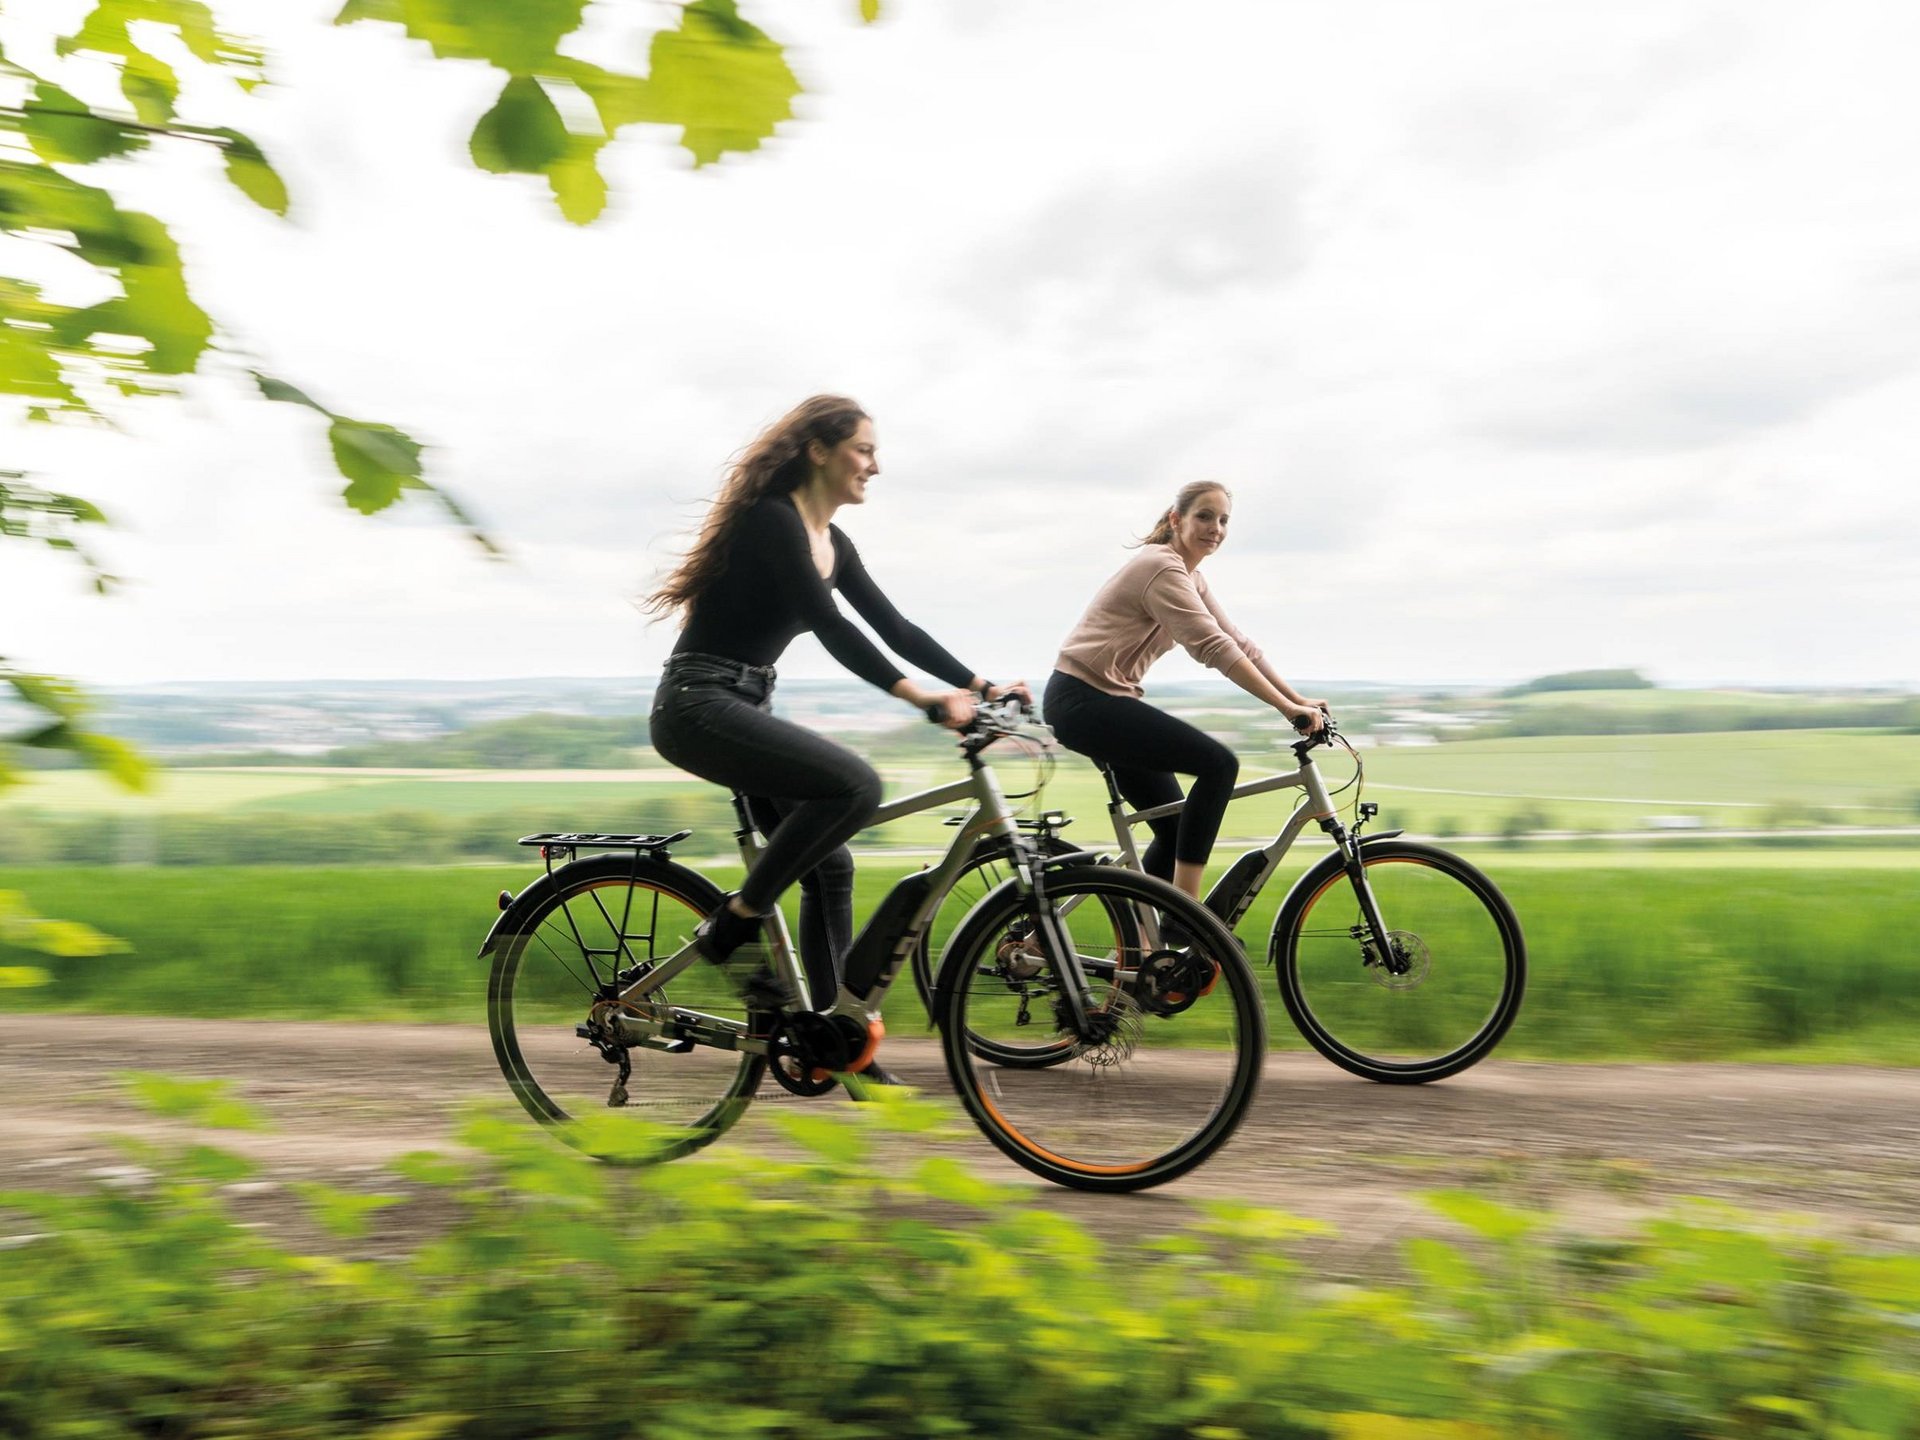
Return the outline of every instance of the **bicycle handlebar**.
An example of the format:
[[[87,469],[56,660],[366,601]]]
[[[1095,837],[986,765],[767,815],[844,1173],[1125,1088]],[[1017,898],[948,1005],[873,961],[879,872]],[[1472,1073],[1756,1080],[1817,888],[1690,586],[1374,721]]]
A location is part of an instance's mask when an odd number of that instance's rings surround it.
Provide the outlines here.
[[[1022,719],[1032,717],[1034,707],[1016,694],[996,699],[981,699],[976,702],[974,717],[958,730],[960,734],[972,733],[982,726],[983,721],[990,727],[1005,727],[1009,718]],[[946,718],[945,701],[928,704],[924,709],[927,719],[933,723],[944,725]]]
[[[1292,743],[1290,747],[1297,756],[1304,757],[1306,752],[1320,745],[1333,743],[1338,737],[1337,722],[1329,710],[1321,710],[1322,726],[1318,733],[1308,733],[1303,727],[1303,722],[1310,723],[1311,716],[1305,714],[1293,718],[1291,722],[1294,728],[1302,733],[1306,738]]]

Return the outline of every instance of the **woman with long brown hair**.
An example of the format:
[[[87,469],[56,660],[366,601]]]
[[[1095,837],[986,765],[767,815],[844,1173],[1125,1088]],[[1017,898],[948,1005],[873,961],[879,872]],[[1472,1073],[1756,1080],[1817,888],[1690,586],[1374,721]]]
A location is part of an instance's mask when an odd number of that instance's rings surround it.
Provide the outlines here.
[[[685,625],[661,676],[651,715],[651,741],[661,756],[693,774],[748,794],[755,823],[769,840],[735,895],[699,927],[695,940],[705,958],[724,966],[796,879],[802,883],[800,946],[815,1009],[833,1004],[852,930],[852,859],[844,844],[878,807],[882,782],[867,761],[826,737],[769,713],[777,660],[795,635],[809,630],[845,668],[920,711],[937,711],[950,728],[969,722],[977,695],[998,695],[1023,687],[993,687],[902,616],[869,576],[851,540],[831,521],[840,508],[864,503],[869,483],[880,474],[872,420],[850,399],[825,395],[809,398],[762,433],[732,465],[689,553],[646,602],[657,614],[681,613]],[[910,679],[838,610],[831,595],[836,589],[893,652],[956,688],[933,692]],[[744,980],[749,998],[765,1010],[795,1002],[764,967]]]
[[[1186,484],[1122,568],[1102,587],[1062,646],[1044,695],[1044,715],[1061,743],[1111,768],[1124,798],[1140,810],[1180,801],[1177,773],[1195,777],[1181,814],[1149,823],[1154,837],[1142,859],[1143,868],[1197,897],[1203,872],[1237,777],[1238,759],[1216,738],[1144,702],[1141,681],[1150,665],[1176,645],[1287,717],[1307,734],[1320,729],[1327,701],[1299,696],[1248,637],[1231,624],[1198,571],[1201,562],[1224,544],[1231,516],[1231,495],[1223,485],[1205,481]]]

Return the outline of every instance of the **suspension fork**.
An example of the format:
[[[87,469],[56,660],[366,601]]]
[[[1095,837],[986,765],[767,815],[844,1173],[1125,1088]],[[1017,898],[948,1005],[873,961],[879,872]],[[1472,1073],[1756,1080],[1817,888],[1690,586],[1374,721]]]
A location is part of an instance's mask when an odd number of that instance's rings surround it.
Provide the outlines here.
[[[1369,881],[1358,835],[1347,831],[1335,818],[1321,820],[1321,826],[1331,837],[1343,860],[1343,867],[1354,890],[1368,936],[1360,936],[1364,953],[1370,948],[1383,967],[1394,974],[1390,934]]]
[[[1029,846],[1005,801],[993,772],[973,753],[968,759],[983,793],[983,802],[997,818],[997,827],[1009,844],[1019,891],[1024,897],[1045,957],[1057,976],[1075,1035],[1090,1038],[1092,1001],[1086,973],[1067,929],[1047,895],[1044,858],[1038,846]]]

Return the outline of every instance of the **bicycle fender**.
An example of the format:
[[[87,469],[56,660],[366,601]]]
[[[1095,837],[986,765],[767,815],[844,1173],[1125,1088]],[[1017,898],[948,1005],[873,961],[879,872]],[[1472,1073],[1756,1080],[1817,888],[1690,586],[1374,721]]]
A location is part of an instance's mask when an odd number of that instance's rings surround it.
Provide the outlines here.
[[[700,882],[712,891],[709,908],[721,900],[722,892],[698,873],[643,856],[636,865],[634,855],[618,852],[607,852],[576,860],[538,877],[515,897],[508,907],[498,915],[477,952],[478,959],[487,957],[503,938],[520,933],[534,912],[546,904],[561,881],[568,882],[605,878],[618,879],[656,875],[666,869],[672,869]]]

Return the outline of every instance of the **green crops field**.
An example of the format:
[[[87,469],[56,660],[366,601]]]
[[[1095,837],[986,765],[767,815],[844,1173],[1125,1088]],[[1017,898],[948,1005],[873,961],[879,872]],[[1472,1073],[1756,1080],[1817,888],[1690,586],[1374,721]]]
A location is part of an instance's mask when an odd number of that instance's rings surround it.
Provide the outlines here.
[[[1525,927],[1533,961],[1526,1006],[1502,1054],[1556,1058],[1774,1058],[1920,1064],[1920,956],[1906,940],[1920,929],[1920,855],[1913,851],[1743,852],[1733,857],[1532,856],[1488,849],[1480,860],[1509,896]],[[127,942],[127,953],[87,959],[53,959],[0,945],[0,967],[44,966],[50,984],[0,990],[0,1006],[16,1009],[335,1018],[480,1020],[487,967],[474,956],[501,887],[519,889],[537,873],[531,866],[405,869],[244,867],[0,870],[0,889],[27,892],[40,912],[89,923]],[[1277,882],[1241,929],[1258,960],[1284,882]],[[862,864],[859,903],[863,916],[901,869],[879,860]],[[905,984],[892,998],[893,1025],[912,1030],[918,1005]],[[1263,968],[1276,1044],[1295,1045]]]
[[[1499,835],[1511,828],[1636,834],[1679,823],[1711,830],[1920,825],[1920,735],[1822,730],[1607,737],[1530,737],[1365,749],[1364,795],[1382,805],[1381,825],[1444,835]],[[48,771],[0,795],[0,822],[94,817],[112,825],[160,824],[173,815],[236,821],[276,815],[347,821],[400,813],[546,827],[638,827],[654,814],[673,827],[700,816],[694,851],[719,855],[730,843],[716,790],[670,771],[646,770],[567,778],[565,772],[416,772],[402,775],[318,769],[300,772],[179,770],[164,773],[150,795],[128,795],[89,773]],[[1104,787],[1085,761],[1062,753],[1040,803],[1078,816],[1074,837],[1090,844],[1105,833]],[[1285,792],[1240,803],[1230,812],[1225,831],[1230,840],[1274,833],[1288,812]],[[899,795],[959,778],[960,766],[917,761],[886,767],[890,794]],[[917,817],[863,837],[862,844],[923,847],[943,840],[937,818]],[[1034,764],[1011,755],[999,767],[1008,790],[1028,789]],[[1243,763],[1243,780],[1291,766],[1289,755],[1252,756]],[[1344,752],[1318,752],[1330,780],[1344,783],[1354,771]]]

